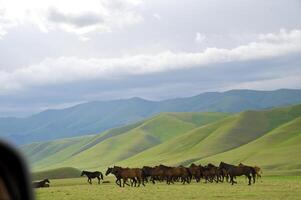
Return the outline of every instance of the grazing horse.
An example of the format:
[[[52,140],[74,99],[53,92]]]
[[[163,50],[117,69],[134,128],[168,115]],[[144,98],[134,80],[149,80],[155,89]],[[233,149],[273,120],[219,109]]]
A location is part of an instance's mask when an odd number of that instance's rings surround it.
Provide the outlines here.
[[[234,183],[238,183],[233,179],[237,176],[241,176],[244,175],[248,178],[249,182],[249,185],[251,185],[251,182],[252,176],[255,184],[255,178],[256,173],[253,167],[245,166],[237,166],[229,164],[222,162],[221,162],[219,166],[220,169],[225,169],[229,175],[230,177],[230,181],[233,186]]]
[[[88,181],[87,179],[88,183],[92,184],[92,179],[97,178],[98,180],[98,184],[100,184],[100,179],[104,180],[103,179],[103,174],[101,172],[97,171],[92,172],[86,171],[82,171],[81,176],[82,176],[86,175],[88,179]]]
[[[44,180],[36,182],[33,182],[32,185],[33,188],[36,188],[49,187],[49,183],[50,183],[49,179],[44,179]]]

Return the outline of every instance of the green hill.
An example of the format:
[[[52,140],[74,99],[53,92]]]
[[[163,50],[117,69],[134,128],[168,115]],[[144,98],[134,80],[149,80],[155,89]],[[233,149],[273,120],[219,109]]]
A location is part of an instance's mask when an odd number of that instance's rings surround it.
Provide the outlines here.
[[[251,164],[256,163],[271,172],[287,173],[284,170],[295,170],[299,172],[301,165],[301,147],[297,145],[301,143],[301,105],[263,111],[249,111],[234,115],[203,127],[197,128],[182,135],[134,156],[117,164],[131,166],[150,165],[164,163],[172,165],[187,164],[192,162],[203,163],[213,162],[218,165],[220,161],[224,161],[236,164],[240,162]]]
[[[81,169],[103,169],[111,165],[132,166],[154,165],[162,163],[169,165],[187,165],[192,162],[201,163],[212,162],[216,164],[223,161],[236,164],[240,162],[259,165],[270,174],[300,174],[301,170],[301,127],[301,105],[290,106],[259,111],[246,111],[236,114],[214,113],[164,113],[132,125],[110,130],[100,135],[78,138],[59,140],[47,143],[41,143],[23,146],[23,150],[32,162],[33,169],[38,170],[65,167],[73,167]],[[42,160],[37,159],[39,154],[35,154],[32,145],[39,146],[47,146]],[[64,143],[73,143],[68,146]]]
[[[219,120],[228,116],[228,114],[222,113],[183,113],[179,114],[175,113],[163,113],[145,121],[121,128],[109,130],[97,136],[76,138],[72,139],[73,145],[65,145],[67,139],[48,142],[38,143],[30,145],[25,145],[22,149],[29,158],[29,160],[34,169],[44,169],[57,167],[72,166],[78,168],[96,168],[100,166],[106,166],[128,158],[149,148],[153,147],[197,127]],[[32,153],[34,148],[31,146],[43,146],[46,151],[40,151],[37,155]],[[35,158],[39,156],[44,158],[40,160]]]
[[[61,168],[50,170],[40,171],[32,173],[32,180],[42,180],[46,178],[51,179],[56,179],[71,178],[75,178],[80,176],[81,175],[81,171],[77,169],[69,167],[63,167],[65,168]]]
[[[5,118],[0,118],[0,136],[18,144],[26,144],[38,141],[44,141],[77,136],[95,134],[113,128],[120,127],[144,120],[163,112],[227,112],[234,113],[249,110],[257,110],[281,106],[291,105],[301,103],[301,90],[296,90],[282,89],[274,91],[233,90],[224,92],[213,92],[203,93],[196,96],[159,101],[151,101],[139,98],[134,98],[117,100],[88,102],[64,109],[52,110],[47,110],[29,117],[23,118],[15,118],[11,117]]]

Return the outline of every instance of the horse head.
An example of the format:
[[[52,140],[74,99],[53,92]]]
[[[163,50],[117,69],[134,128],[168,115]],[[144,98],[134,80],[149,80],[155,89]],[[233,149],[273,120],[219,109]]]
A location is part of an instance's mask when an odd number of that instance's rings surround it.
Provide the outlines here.
[[[86,172],[84,171],[82,171],[81,176],[84,176]]]
[[[106,172],[105,175],[107,176],[111,173],[113,168],[111,168],[109,167]]]

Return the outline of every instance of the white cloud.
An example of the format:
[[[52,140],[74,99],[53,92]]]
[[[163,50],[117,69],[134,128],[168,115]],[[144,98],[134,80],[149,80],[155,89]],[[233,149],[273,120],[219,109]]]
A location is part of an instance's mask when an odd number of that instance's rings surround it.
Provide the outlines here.
[[[153,17],[158,20],[161,20],[161,16],[157,13],[156,13],[152,15],[154,16]]]
[[[194,68],[211,67],[210,64],[252,60],[275,57],[298,52],[301,53],[301,30],[294,30],[290,31],[282,30],[278,33],[257,36],[258,40],[245,45],[230,49],[209,48],[202,52],[188,53],[190,52],[179,52],[177,53],[168,51],[155,55],[144,55],[126,56],[118,58],[109,58],[103,59],[99,58],[83,59],[72,57],[66,57],[47,59],[38,64],[16,69],[13,71],[0,71],[0,93],[3,93],[25,88],[46,85],[88,80],[107,80],[136,75],[140,75],[164,72],[174,70],[182,70]]]
[[[195,41],[198,43],[202,43],[206,40],[206,36],[205,35],[198,32],[197,32],[195,37]]]
[[[0,38],[4,36],[10,28],[20,25],[27,24],[33,24],[39,27],[41,31],[46,32],[53,29],[59,29],[81,35],[96,31],[97,32],[106,32],[132,25],[141,22],[143,19],[141,15],[135,9],[142,3],[141,0],[90,0],[82,1],[64,0],[66,1],[58,0],[45,0],[41,1],[29,0],[20,1],[16,0],[2,0],[0,3]]]

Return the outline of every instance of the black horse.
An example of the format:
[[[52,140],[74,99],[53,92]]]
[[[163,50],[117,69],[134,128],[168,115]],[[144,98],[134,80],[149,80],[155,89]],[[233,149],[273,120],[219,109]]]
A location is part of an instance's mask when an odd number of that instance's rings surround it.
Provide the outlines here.
[[[33,182],[32,185],[33,188],[36,188],[49,187],[49,183],[50,183],[49,179],[44,179],[44,180],[36,182]]]
[[[255,180],[256,172],[254,168],[246,166],[237,166],[229,164],[222,162],[221,162],[219,166],[220,169],[225,169],[230,177],[230,181],[232,185],[237,182],[234,180],[236,176],[240,176],[244,175],[248,178],[249,182],[249,185],[251,185],[251,182],[252,176],[255,184]]]
[[[87,179],[88,183],[92,184],[92,179],[97,178],[98,180],[98,184],[100,184],[100,179],[104,180],[103,179],[103,174],[101,172],[97,171],[92,172],[86,171],[82,171],[81,176],[82,176],[86,175],[88,179],[88,181]]]

